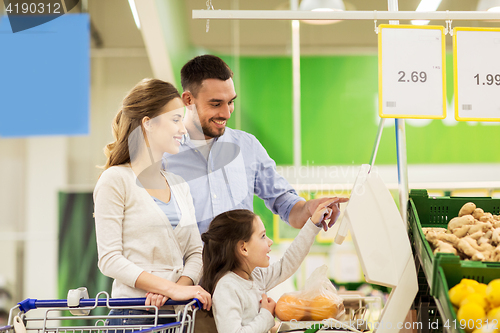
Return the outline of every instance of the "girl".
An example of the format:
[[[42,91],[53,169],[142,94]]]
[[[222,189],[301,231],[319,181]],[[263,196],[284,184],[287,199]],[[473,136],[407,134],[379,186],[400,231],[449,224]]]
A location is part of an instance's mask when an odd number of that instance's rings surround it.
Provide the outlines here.
[[[241,333],[245,332],[260,333],[268,332],[275,324],[274,315],[275,301],[266,296],[266,292],[285,280],[296,271],[307,254],[317,234],[321,229],[321,223],[326,226],[324,221],[333,217],[329,225],[331,227],[338,216],[338,205],[333,205],[335,211],[328,207],[331,203],[338,203],[341,198],[334,198],[320,204],[312,216],[303,227],[280,261],[269,266],[269,257],[270,247],[273,242],[266,236],[266,231],[260,218],[252,212],[247,210],[235,210],[226,212],[219,215],[212,221],[207,232],[202,234],[202,239],[205,244],[203,251],[203,273],[202,286],[212,295],[213,303],[213,312],[218,333]]]
[[[202,244],[196,222],[193,204],[188,185],[179,176],[162,171],[161,162],[164,151],[173,154],[178,152],[181,139],[186,130],[183,124],[184,106],[177,89],[169,83],[154,79],[144,79],[135,86],[123,100],[122,107],[114,119],[112,128],[115,141],[106,146],[107,162],[94,190],[95,216],[99,268],[103,274],[113,278],[112,298],[147,297],[145,305],[162,306],[168,298],[179,300],[198,298],[204,305],[205,310],[211,308],[211,296],[197,284],[200,276],[202,262],[201,258]],[[112,315],[128,315],[133,310],[111,310]],[[109,322],[114,325],[123,324],[128,320],[116,319]],[[149,322],[136,322],[132,324],[145,324]]]

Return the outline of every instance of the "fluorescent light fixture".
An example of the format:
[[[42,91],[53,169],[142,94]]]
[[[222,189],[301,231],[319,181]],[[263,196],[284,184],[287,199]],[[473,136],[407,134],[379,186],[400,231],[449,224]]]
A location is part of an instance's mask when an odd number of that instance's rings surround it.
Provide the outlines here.
[[[140,22],[136,6],[134,0],[128,0],[135,23],[138,29],[140,30]]]
[[[421,1],[416,10],[418,12],[425,12],[436,11],[439,6],[440,5],[442,0],[421,0]],[[410,22],[414,25],[426,25],[431,21],[427,20],[413,20]]]
[[[345,3],[341,0],[302,0],[299,7],[299,10],[312,11],[345,11]],[[305,23],[316,25],[324,25],[336,23],[341,20],[303,20],[304,24]]]
[[[480,0],[477,7],[477,11],[483,11],[496,12],[500,12],[500,0]]]

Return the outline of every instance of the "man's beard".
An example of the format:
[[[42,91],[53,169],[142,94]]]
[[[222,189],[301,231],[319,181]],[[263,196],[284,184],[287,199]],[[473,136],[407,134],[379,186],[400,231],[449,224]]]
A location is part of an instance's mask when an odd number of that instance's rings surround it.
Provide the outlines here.
[[[210,118],[206,123],[202,124],[198,114],[196,114],[197,122],[195,118],[194,124],[197,130],[201,133],[206,137],[212,138],[216,138],[219,137],[223,135],[225,131],[225,127],[219,130],[220,129],[211,129],[210,124],[211,120],[216,118]],[[199,109],[196,103],[194,105],[197,111]],[[222,120],[227,121],[227,118]]]
[[[206,137],[215,138],[219,137],[223,135],[225,131],[225,127],[219,130],[220,129],[212,129],[209,124],[211,120],[209,120],[208,124],[205,124],[201,126],[201,129],[203,133]]]

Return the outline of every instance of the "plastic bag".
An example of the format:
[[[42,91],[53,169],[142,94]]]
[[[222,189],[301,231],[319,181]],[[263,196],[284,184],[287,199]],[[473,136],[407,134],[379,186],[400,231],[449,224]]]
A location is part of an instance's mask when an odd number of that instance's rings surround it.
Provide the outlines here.
[[[302,290],[283,294],[278,301],[276,305],[275,312],[278,318],[283,321],[289,321],[293,320],[302,321],[321,321],[325,319],[332,318],[343,321],[345,312],[342,298],[337,293],[335,288],[327,276],[328,267],[324,265],[315,270],[307,280]]]

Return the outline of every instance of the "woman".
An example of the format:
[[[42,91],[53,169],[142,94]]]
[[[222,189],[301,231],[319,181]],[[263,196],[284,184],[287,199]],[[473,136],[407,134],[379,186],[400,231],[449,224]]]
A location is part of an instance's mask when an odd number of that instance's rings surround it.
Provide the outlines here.
[[[94,190],[95,219],[99,261],[98,266],[103,274],[113,278],[112,298],[135,297],[146,297],[146,305],[162,306],[169,297],[175,300],[199,299],[206,310],[211,307],[211,296],[197,284],[201,273],[201,260],[202,244],[196,221],[192,200],[187,183],[180,177],[164,171],[161,164],[163,153],[178,154],[181,138],[187,132],[182,121],[184,113],[184,105],[176,88],[170,84],[157,79],[144,79],[135,86],[123,100],[122,107],[114,119],[112,128],[115,141],[105,147],[107,162]],[[110,314],[125,315],[131,313],[113,309]],[[111,324],[120,324],[114,320]]]

